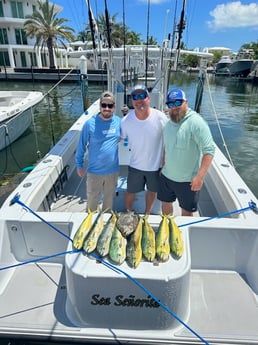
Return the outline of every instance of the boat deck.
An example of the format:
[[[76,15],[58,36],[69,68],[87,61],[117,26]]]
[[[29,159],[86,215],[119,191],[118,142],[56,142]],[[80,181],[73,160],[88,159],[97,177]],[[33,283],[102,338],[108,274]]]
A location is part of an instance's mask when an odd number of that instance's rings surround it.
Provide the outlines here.
[[[51,208],[51,212],[86,212],[87,205],[86,190],[86,176],[80,179],[75,170],[69,179],[69,181],[59,193],[57,198]],[[124,202],[126,188],[127,166],[121,166],[119,179],[118,180],[116,192],[114,199],[114,209],[119,212],[125,211]],[[215,216],[217,213],[215,208],[208,195],[205,185],[201,191],[199,204],[202,215],[208,217]],[[141,192],[137,194],[134,206],[134,210],[140,213],[144,213],[145,201],[145,192]],[[159,201],[156,201],[152,211],[153,214],[160,214],[161,210],[161,205]],[[174,215],[181,215],[181,209],[176,201],[173,206],[174,208]],[[198,216],[200,212],[196,212],[193,216]]]
[[[5,288],[1,284],[0,305],[0,332],[9,336],[13,333],[25,336],[33,333],[45,338],[50,330],[53,336],[61,337],[61,333],[67,339],[76,339],[82,341],[86,335],[88,340],[93,337],[94,331],[85,324],[85,328],[79,328],[72,324],[66,315],[65,306],[67,294],[65,272],[61,264],[36,263],[23,266],[12,270],[12,277]],[[219,335],[219,339],[224,341],[236,338],[246,340],[250,344],[257,343],[258,335],[257,321],[258,317],[257,299],[243,277],[233,271],[228,272],[191,270],[190,301],[191,311],[187,325],[204,338],[208,340],[210,338],[214,339]],[[171,334],[169,330],[156,331],[144,332],[145,342],[154,343],[158,339],[169,339]],[[98,333],[94,337],[105,340],[113,335],[118,338],[123,334],[122,338],[126,335],[126,331],[120,330],[99,328]],[[183,327],[176,331],[176,338],[181,341],[185,338],[190,340],[196,338],[187,328]],[[199,301],[198,305],[193,301]],[[223,303],[223,310],[220,308]]]

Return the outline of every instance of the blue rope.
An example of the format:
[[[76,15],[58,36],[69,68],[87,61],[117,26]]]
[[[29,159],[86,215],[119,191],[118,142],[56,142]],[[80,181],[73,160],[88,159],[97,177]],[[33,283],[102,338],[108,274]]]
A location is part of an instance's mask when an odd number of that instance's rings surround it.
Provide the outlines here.
[[[181,319],[170,309],[163,303],[150,291],[145,287],[138,281],[129,274],[124,271],[101,258],[94,254],[94,253],[90,253],[87,255],[91,256],[109,268],[115,271],[124,275],[148,295],[152,297],[160,306],[172,316],[180,323],[204,343],[207,345],[209,345],[209,343],[195,331]]]
[[[45,220],[45,219],[40,216],[35,212],[28,206],[23,203],[19,198],[20,198],[19,194],[16,194],[12,200],[11,199],[10,205],[17,203],[29,211],[35,216],[41,220],[41,221],[49,226],[54,230],[66,238],[70,241],[73,242],[73,240],[67,235],[59,229],[50,223]]]
[[[78,250],[74,249],[75,250],[61,252],[53,254],[54,255],[45,256],[35,259],[25,261],[15,264],[3,267],[0,267],[0,271],[2,271],[13,268],[25,265],[27,264],[39,262],[45,260],[56,257],[67,254],[74,253],[78,252]]]
[[[257,215],[257,209],[256,205],[252,200],[249,204],[249,206],[244,208],[233,211],[232,211],[218,215],[210,217],[209,217],[199,220],[187,223],[179,225],[177,226],[179,227],[183,227],[199,223],[207,221],[214,219],[216,219],[239,213],[246,212],[244,211],[253,210]]]
[[[152,297],[160,306],[178,321],[203,342],[207,345],[209,345],[210,344],[182,320],[171,310],[164,304],[153,294],[139,282],[129,274],[108,262],[94,254],[95,253],[86,253],[87,255],[92,257],[103,264],[110,269],[114,271],[119,274],[123,274],[125,276],[130,280],[148,295]],[[3,271],[9,269],[14,268],[28,264],[38,262],[63,255],[77,253],[82,251],[84,250],[78,250],[74,249],[74,250],[60,252],[52,255],[40,257],[40,258],[29,260],[15,264],[3,267],[0,267],[0,271]]]
[[[171,310],[146,288],[139,282],[129,274],[101,258],[90,252],[89,256],[91,256],[103,264],[107,267],[113,270],[118,274],[122,274],[130,280],[136,285],[143,291],[147,294],[151,296],[159,305],[179,322],[193,334],[197,337],[204,343],[208,345],[210,344],[188,325],[182,320]],[[178,225],[182,227],[210,220],[227,216],[245,211],[252,209],[257,214],[257,208],[255,202],[251,201],[248,207],[211,217],[206,218],[201,220],[192,222],[186,224]],[[16,195],[9,204],[17,203],[29,210],[31,213],[48,225],[53,229],[71,241],[73,240],[64,233],[41,217],[30,208],[23,203],[19,199],[19,195]],[[73,250],[59,253],[49,256],[42,257],[37,259],[27,261],[13,265],[7,266],[0,269],[0,271],[10,268],[17,267],[23,265],[40,261],[61,255],[79,252],[81,250]]]

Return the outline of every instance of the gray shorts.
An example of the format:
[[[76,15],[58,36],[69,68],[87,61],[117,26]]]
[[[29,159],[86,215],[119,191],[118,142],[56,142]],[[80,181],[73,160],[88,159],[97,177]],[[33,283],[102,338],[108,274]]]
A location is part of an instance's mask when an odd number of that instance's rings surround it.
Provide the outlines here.
[[[127,192],[132,193],[137,193],[142,191],[145,190],[145,185],[150,192],[156,192],[158,191],[159,179],[159,174],[160,170],[156,171],[144,171],[133,168],[129,166],[128,169],[127,188]]]
[[[158,200],[166,202],[173,202],[177,199],[181,208],[189,212],[193,212],[197,211],[197,206],[199,199],[199,192],[192,191],[191,188],[190,182],[176,182],[169,179],[162,174],[160,174],[160,179],[159,188],[157,196]]]

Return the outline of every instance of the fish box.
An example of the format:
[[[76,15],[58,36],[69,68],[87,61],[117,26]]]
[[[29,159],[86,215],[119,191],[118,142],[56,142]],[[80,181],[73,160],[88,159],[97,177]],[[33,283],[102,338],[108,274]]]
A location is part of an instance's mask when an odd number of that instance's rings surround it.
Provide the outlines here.
[[[81,327],[94,327],[136,330],[154,329],[159,330],[177,328],[180,324],[173,315],[186,322],[189,315],[189,307],[190,261],[190,254],[188,230],[181,229],[185,246],[184,254],[179,260],[172,257],[165,263],[153,263],[142,261],[136,269],[130,268],[126,262],[119,266],[114,265],[106,258],[107,266],[94,258],[80,252],[66,255],[65,262],[67,286],[66,312],[69,319],[74,325]],[[72,249],[72,243],[69,243],[68,251]]]

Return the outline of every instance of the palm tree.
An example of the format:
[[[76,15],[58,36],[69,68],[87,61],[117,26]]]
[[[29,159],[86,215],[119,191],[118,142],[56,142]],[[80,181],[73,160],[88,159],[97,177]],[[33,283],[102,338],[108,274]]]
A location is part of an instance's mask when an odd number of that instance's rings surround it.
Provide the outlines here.
[[[153,36],[149,36],[151,37],[148,37],[148,45],[157,45],[157,41],[156,38],[153,37]],[[147,45],[147,42],[143,43],[146,45]]]
[[[58,12],[54,4],[50,5],[48,0],[44,2],[38,0],[37,3],[39,7],[39,10],[35,10],[32,15],[27,15],[26,17],[27,19],[24,24],[24,28],[26,35],[31,37],[35,37],[36,39],[35,47],[42,47],[47,46],[49,54],[49,62],[50,68],[55,68],[54,48],[57,48],[57,43],[59,42],[65,47],[64,40],[74,40],[73,29],[63,24],[69,21],[63,18],[56,18]]]
[[[112,16],[111,16],[109,20],[111,45],[115,47],[121,47],[124,43],[134,45],[141,44],[140,36],[141,35],[134,32],[135,31],[130,31],[129,28],[121,23],[116,23],[116,18],[118,14],[117,13]],[[107,31],[106,18],[104,14],[100,14],[98,15],[97,24],[99,29],[102,35],[102,38],[106,44],[107,45],[108,34]]]

